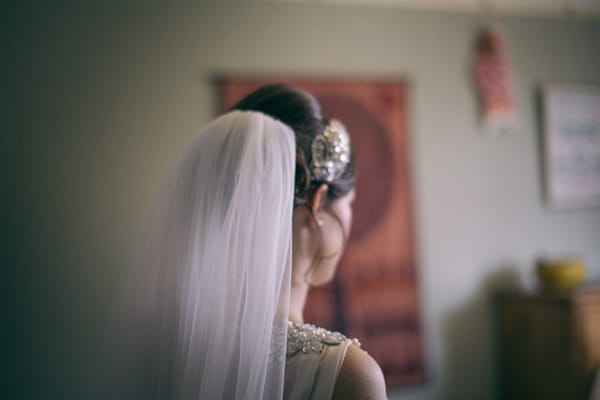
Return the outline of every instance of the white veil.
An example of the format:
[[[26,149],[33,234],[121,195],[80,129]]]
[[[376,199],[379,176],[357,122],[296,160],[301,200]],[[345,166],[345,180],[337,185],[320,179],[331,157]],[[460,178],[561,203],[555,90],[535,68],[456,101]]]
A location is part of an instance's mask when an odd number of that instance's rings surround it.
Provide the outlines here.
[[[259,112],[233,111],[215,120],[202,130],[162,188],[139,245],[123,280],[120,299],[116,304],[114,324],[109,328],[109,381],[104,385],[112,398],[145,399],[281,399],[283,394],[284,368],[291,267],[292,219],[295,155],[295,138],[289,127]]]

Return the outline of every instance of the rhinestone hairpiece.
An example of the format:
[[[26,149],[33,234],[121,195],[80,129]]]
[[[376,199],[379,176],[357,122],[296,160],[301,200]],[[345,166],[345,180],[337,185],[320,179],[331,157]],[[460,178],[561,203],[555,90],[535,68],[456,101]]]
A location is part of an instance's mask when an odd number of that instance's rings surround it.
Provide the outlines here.
[[[315,177],[320,180],[324,181],[331,182],[340,177],[343,173],[350,160],[351,156],[350,137],[344,125],[339,120],[331,119],[322,133],[316,136],[311,144],[312,158],[311,168]]]

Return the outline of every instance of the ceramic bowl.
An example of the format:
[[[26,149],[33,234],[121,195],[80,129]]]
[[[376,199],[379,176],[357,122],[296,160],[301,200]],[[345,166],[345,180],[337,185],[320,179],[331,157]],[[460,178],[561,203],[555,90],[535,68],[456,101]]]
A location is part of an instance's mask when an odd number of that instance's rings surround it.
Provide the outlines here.
[[[544,285],[548,287],[560,289],[570,289],[575,287],[582,283],[585,277],[586,268],[584,259],[577,257],[571,257],[569,258],[547,259],[539,260],[536,267],[538,276]]]

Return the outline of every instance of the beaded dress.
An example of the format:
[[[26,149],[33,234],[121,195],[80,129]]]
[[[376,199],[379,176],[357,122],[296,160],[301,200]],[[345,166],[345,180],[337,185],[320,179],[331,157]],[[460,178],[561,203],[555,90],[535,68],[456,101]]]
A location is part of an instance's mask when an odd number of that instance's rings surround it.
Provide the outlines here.
[[[284,400],[328,400],[332,398],[336,380],[347,350],[351,343],[360,346],[360,342],[356,339],[350,339],[338,332],[334,332],[309,324],[296,324],[289,321],[288,331],[284,391]]]

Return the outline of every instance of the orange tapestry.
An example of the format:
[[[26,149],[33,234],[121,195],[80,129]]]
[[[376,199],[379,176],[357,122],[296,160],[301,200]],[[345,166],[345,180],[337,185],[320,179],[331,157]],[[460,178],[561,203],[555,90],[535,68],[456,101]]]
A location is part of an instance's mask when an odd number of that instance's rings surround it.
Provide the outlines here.
[[[286,83],[303,89],[315,95],[323,107],[324,117],[340,119],[349,131],[357,159],[358,172],[357,195],[354,205],[354,222],[346,251],[340,262],[336,278],[328,287],[311,290],[305,312],[305,321],[359,338],[364,348],[378,361],[384,372],[388,386],[405,386],[425,381],[422,330],[419,313],[417,273],[413,227],[413,218],[407,140],[407,124],[406,85],[403,81],[227,78],[220,82],[221,110],[226,110],[250,92],[268,83]]]

